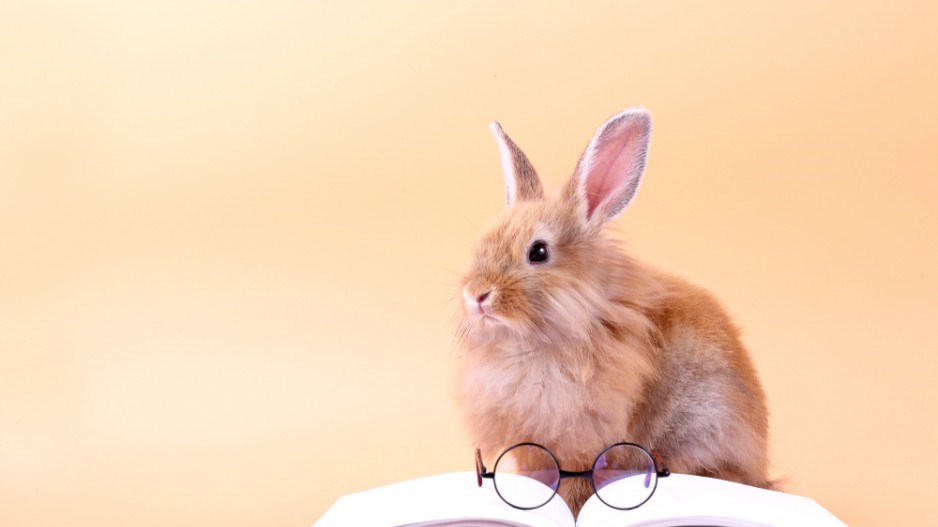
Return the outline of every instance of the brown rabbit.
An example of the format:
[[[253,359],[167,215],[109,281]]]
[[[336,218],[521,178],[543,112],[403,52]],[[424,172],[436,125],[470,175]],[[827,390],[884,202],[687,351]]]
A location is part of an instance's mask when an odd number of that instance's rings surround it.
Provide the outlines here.
[[[604,447],[627,440],[653,450],[671,471],[710,476],[767,488],[767,412],[764,393],[736,327],[718,301],[707,291],[634,260],[603,232],[604,225],[623,211],[635,197],[644,169],[651,128],[650,115],[645,109],[632,108],[615,115],[597,131],[579,161],[572,178],[553,196],[545,195],[540,180],[524,153],[493,123],[492,128],[500,148],[509,205],[499,220],[476,244],[472,266],[463,281],[462,343],[457,380],[457,397],[472,438],[490,464],[507,446],[526,441],[538,442],[554,452],[565,471],[586,471]],[[565,480],[559,491],[575,514],[593,491],[587,479]]]

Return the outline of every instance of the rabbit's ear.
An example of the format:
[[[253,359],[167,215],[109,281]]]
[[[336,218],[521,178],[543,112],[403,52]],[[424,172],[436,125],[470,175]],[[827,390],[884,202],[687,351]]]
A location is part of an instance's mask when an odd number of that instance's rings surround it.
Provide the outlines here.
[[[518,147],[504,132],[499,123],[493,122],[490,127],[499,146],[502,166],[504,174],[506,190],[506,202],[509,207],[519,200],[532,200],[542,198],[544,194],[543,188],[536,172],[526,156]]]
[[[587,221],[605,222],[614,218],[628,206],[636,195],[644,170],[651,129],[650,113],[643,108],[630,108],[609,119],[595,134],[579,161],[573,177],[565,187],[565,195],[577,200],[584,206]]]

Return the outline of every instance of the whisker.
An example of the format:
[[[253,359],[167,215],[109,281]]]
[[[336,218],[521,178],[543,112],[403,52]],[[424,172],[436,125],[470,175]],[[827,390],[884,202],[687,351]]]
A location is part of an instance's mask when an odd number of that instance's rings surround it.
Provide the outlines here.
[[[457,352],[462,349],[471,330],[471,322],[465,321],[461,321],[453,335],[451,343],[451,349]]]
[[[437,266],[437,269],[443,271],[447,273],[461,278],[462,277],[462,273],[440,266]]]
[[[441,305],[439,310],[436,315],[440,315],[446,309],[451,306],[451,305],[456,299],[457,295],[459,295],[458,291],[452,295]]]

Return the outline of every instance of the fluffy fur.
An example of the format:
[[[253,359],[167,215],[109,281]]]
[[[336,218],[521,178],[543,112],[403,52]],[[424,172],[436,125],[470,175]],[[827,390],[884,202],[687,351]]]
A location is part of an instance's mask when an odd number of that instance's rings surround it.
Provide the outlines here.
[[[653,450],[671,471],[711,476],[767,487],[767,412],[763,391],[738,331],[722,307],[707,291],[635,261],[603,232],[603,225],[627,206],[639,186],[651,124],[646,111],[639,109],[621,113],[601,127],[585,152],[572,179],[555,196],[545,196],[535,171],[518,148],[498,128],[496,135],[504,152],[514,152],[505,181],[511,189],[510,204],[498,222],[478,239],[471,268],[463,279],[462,344],[457,377],[457,398],[472,438],[491,467],[496,456],[510,445],[525,441],[539,442],[555,453],[564,470],[587,470],[602,448],[620,441],[633,441]],[[585,479],[565,480],[559,491],[575,514],[593,491]],[[533,264],[526,259],[533,241],[545,241],[550,253],[547,262]]]

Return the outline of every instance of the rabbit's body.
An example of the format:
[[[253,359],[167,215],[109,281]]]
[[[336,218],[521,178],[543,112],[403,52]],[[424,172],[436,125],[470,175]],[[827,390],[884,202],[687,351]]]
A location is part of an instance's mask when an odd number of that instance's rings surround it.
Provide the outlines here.
[[[648,130],[634,130],[635,112],[647,122],[647,113],[632,109],[614,118],[596,134],[570,183],[557,196],[545,197],[533,169],[518,148],[496,128],[502,147],[510,205],[501,221],[480,239],[473,266],[465,281],[464,352],[461,356],[457,384],[460,405],[474,441],[489,460],[514,443],[534,441],[552,450],[566,471],[588,470],[599,451],[619,441],[632,441],[654,451],[671,471],[712,476],[767,487],[767,409],[759,381],[734,325],[718,302],[706,291],[634,261],[600,231],[603,224],[623,210],[634,195],[643,165]],[[576,480],[559,490],[576,512],[593,491],[586,480]],[[609,183],[610,175],[624,170],[633,176]],[[603,165],[603,149],[615,149],[610,161]],[[598,165],[603,178],[599,190],[593,183]],[[636,136],[646,142],[635,149]],[[632,193],[622,199],[622,188]]]

